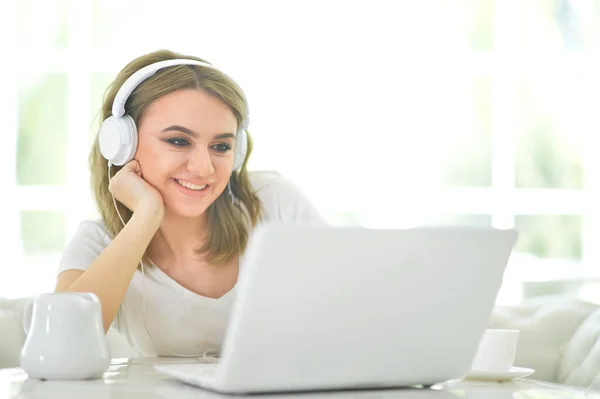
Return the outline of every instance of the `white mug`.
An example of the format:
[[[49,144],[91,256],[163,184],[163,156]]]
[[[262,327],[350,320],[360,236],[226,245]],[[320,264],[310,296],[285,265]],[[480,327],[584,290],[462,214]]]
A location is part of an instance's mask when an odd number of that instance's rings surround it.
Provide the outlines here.
[[[101,310],[101,303],[94,293],[49,293],[40,295],[34,299],[24,311],[23,326],[27,336],[20,355],[21,366],[29,377],[40,379],[88,379],[101,378],[109,366],[111,358],[109,345],[104,332]]]
[[[519,335],[519,330],[503,329],[486,329],[481,340],[471,368],[474,371],[497,372],[508,372],[513,366],[515,359]]]

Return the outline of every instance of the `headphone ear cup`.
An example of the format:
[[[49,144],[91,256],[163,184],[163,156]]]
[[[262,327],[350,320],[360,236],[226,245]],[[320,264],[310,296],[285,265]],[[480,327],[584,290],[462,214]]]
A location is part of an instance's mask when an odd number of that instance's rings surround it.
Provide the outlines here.
[[[101,125],[98,138],[101,153],[112,165],[121,166],[132,160],[136,152],[138,143],[138,135],[137,128],[133,119],[127,114],[119,118],[112,116],[106,119]]]
[[[235,144],[235,150],[233,171],[238,171],[242,167],[246,157],[247,149],[247,135],[245,130],[240,130]]]

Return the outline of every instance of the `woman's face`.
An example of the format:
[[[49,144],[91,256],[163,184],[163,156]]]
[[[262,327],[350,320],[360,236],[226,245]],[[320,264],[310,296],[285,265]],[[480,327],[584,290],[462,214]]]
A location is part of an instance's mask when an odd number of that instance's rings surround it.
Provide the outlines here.
[[[203,214],[207,208],[226,188],[233,168],[237,121],[232,111],[222,100],[201,90],[186,89],[173,92],[154,101],[146,110],[138,124],[139,140],[135,158],[141,166],[143,178],[162,195],[167,212],[187,217],[197,217]]]

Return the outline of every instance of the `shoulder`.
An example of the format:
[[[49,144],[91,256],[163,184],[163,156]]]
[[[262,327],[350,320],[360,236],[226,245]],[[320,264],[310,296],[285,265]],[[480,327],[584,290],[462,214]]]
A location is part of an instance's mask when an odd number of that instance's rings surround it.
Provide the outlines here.
[[[108,230],[103,220],[99,218],[97,219],[85,220],[80,223],[74,235],[73,239],[91,240],[108,243],[108,242],[112,241],[112,235]]]
[[[278,172],[274,171],[254,171],[249,173],[249,180],[251,185],[260,199],[268,199],[274,196],[280,196],[290,194],[298,194],[299,188],[290,179]]]
[[[325,223],[323,219],[314,205],[299,186],[287,177],[275,171],[254,171],[249,173],[249,177],[250,183],[259,198],[261,202],[264,218],[268,221],[288,222],[300,224],[311,223]]]
[[[108,245],[112,240],[112,236],[101,219],[95,220],[86,220],[81,222],[73,235],[67,243],[62,253],[59,268],[59,273],[66,270],[72,269],[85,270]]]

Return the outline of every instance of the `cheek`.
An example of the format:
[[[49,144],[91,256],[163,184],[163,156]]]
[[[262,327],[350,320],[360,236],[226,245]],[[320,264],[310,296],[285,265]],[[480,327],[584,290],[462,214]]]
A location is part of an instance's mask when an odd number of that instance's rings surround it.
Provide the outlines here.
[[[230,175],[233,165],[233,154],[230,156],[222,156],[216,155],[211,157],[211,161],[216,173],[221,177]]]
[[[135,158],[140,164],[144,179],[156,187],[157,187],[164,183],[165,177],[172,169],[172,164],[177,157],[176,154],[165,149],[161,142],[149,142],[141,139],[135,157]]]
[[[158,143],[154,143],[148,138],[144,135],[140,135],[139,140],[138,147],[135,156],[135,158],[139,163],[149,161],[154,155],[155,157],[158,150]]]

